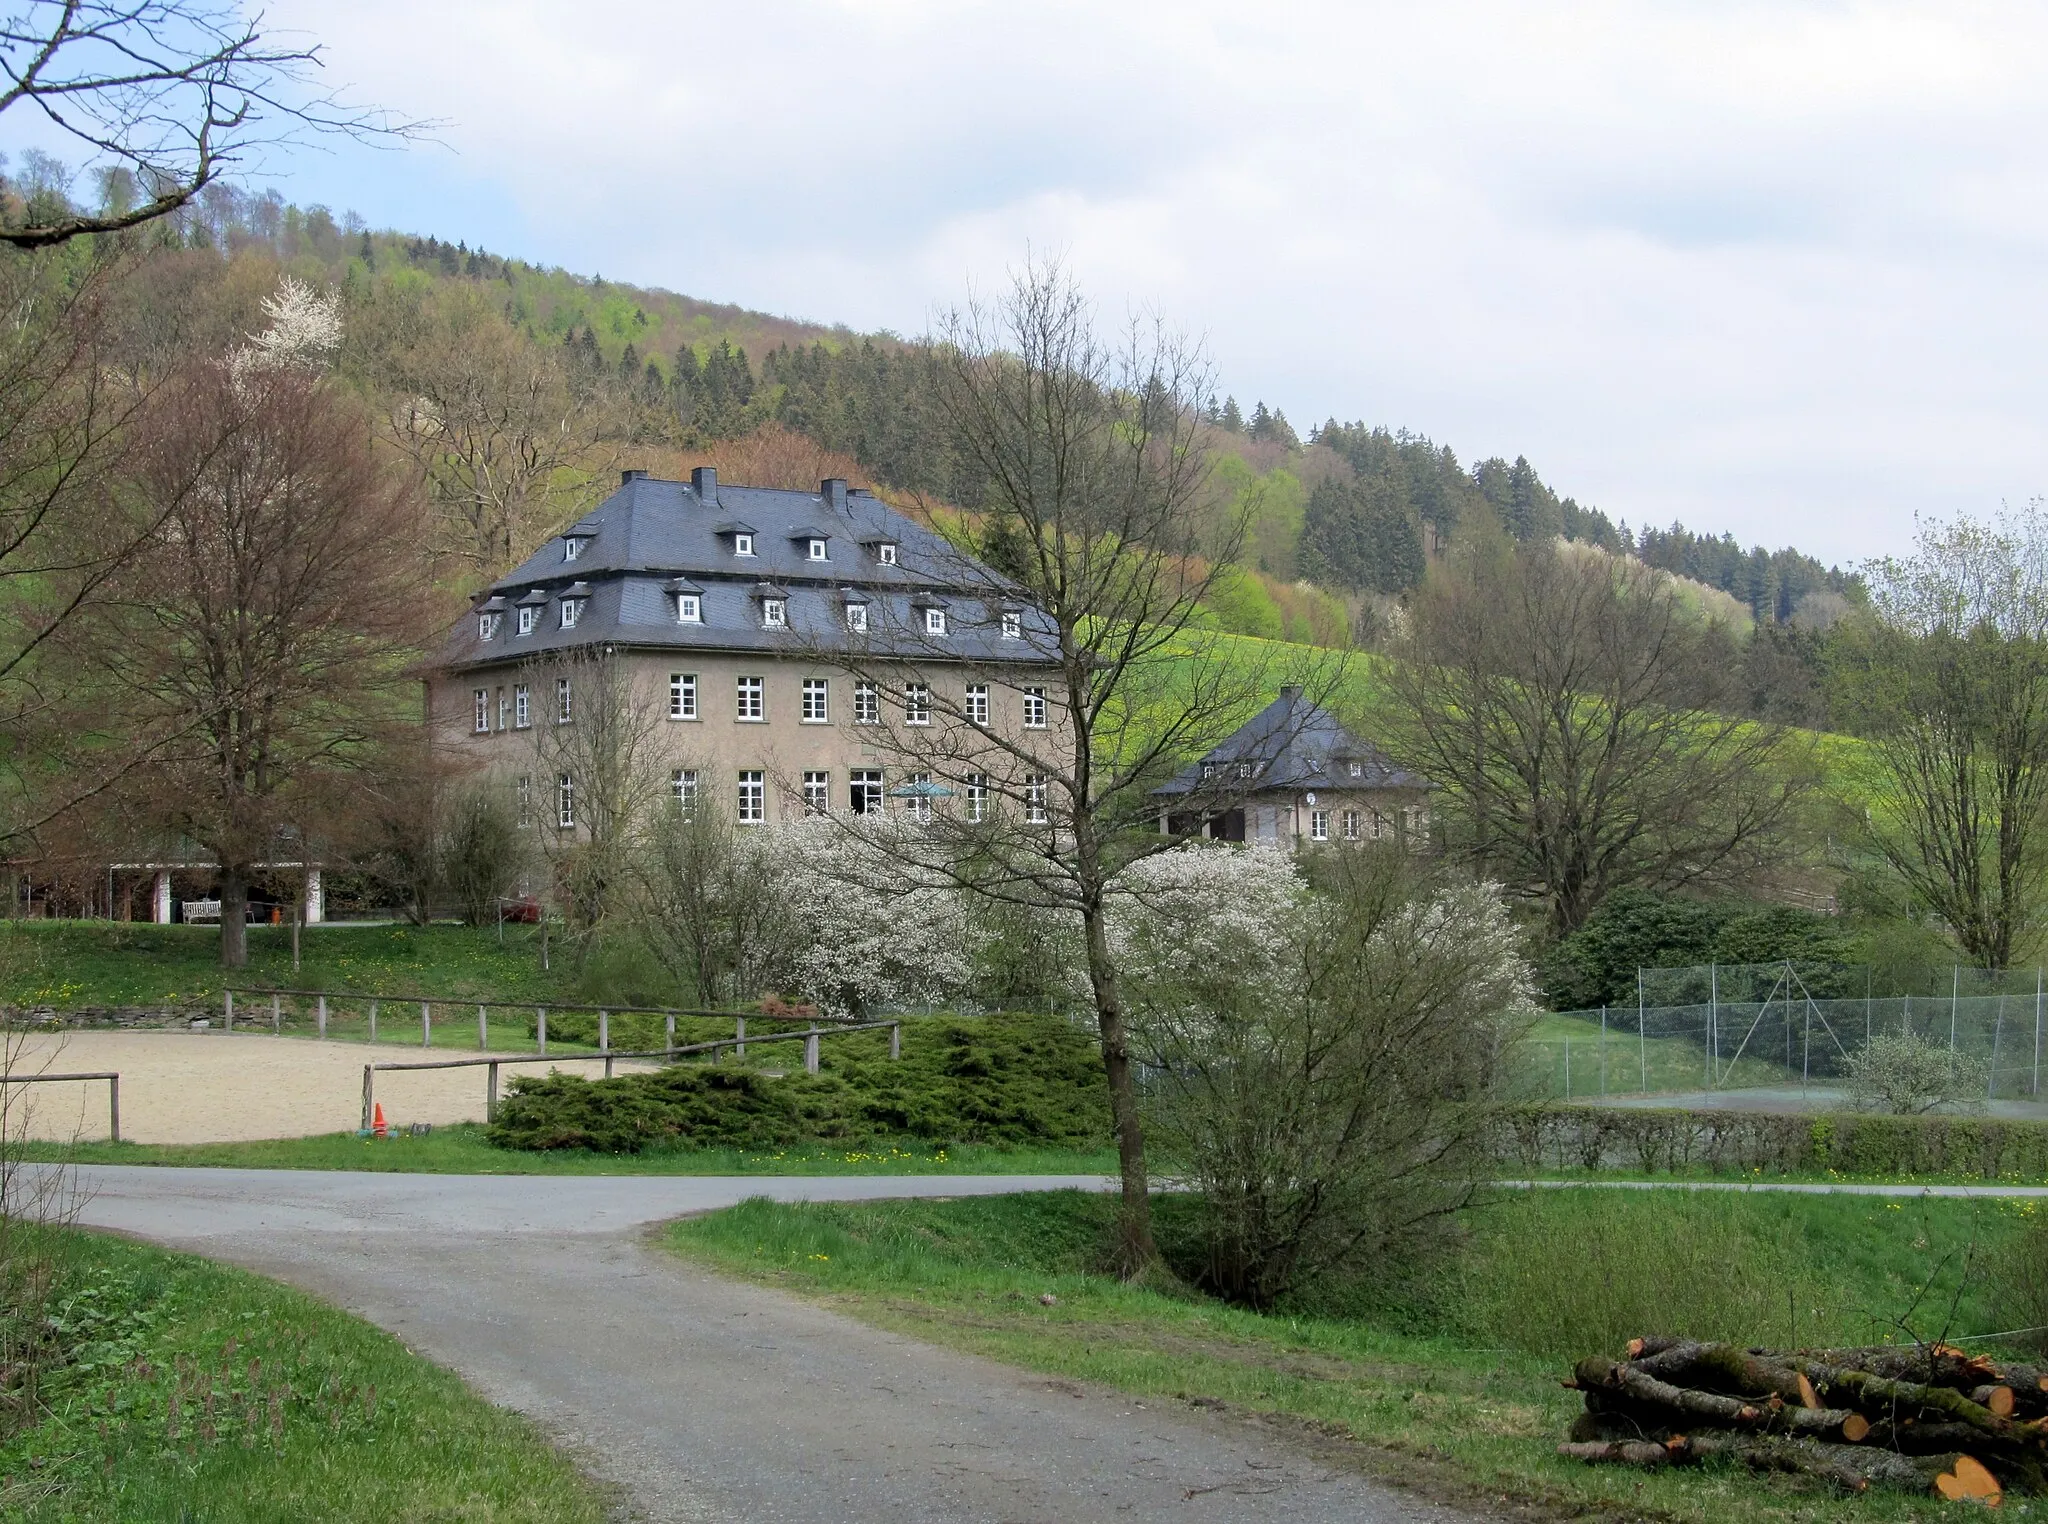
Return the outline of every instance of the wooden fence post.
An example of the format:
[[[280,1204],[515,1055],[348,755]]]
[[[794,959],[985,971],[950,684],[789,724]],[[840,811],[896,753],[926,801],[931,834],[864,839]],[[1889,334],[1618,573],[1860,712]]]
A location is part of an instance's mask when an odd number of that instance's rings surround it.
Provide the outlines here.
[[[900,1060],[900,1022],[892,1022],[890,1028],[890,1060]]]
[[[316,997],[316,1028],[318,1037],[325,1039],[327,1032],[327,999],[324,993]]]
[[[273,993],[272,1000],[273,1030],[274,1035],[281,1033],[281,1003],[279,994]]]
[[[234,1002],[232,989],[226,989],[224,993],[224,1009],[225,1029],[231,1033],[233,1029]]]
[[[488,1079],[487,1092],[487,1123],[494,1122],[498,1103],[499,1081],[499,1065],[493,1061],[487,1068]]]
[[[609,1051],[611,1045],[609,1039],[608,1012],[601,1007],[598,1012],[598,1028],[599,1046],[601,1051]]]
[[[368,1022],[368,1042],[374,1045],[377,1040],[377,1029],[379,1001],[373,998],[369,1003]]]
[[[373,1108],[374,1064],[365,1064],[363,1074],[363,1085],[361,1130],[366,1133],[370,1131],[374,1112]]]
[[[430,1004],[422,1001],[421,1005],[422,1033],[422,1047],[431,1047],[431,1011]]]
[[[667,1049],[673,1050],[675,1046],[675,1016],[673,1012],[669,1012],[666,1016],[665,1023],[665,1045]]]
[[[111,1142],[120,1143],[119,1082],[119,1074],[109,1075],[110,1092],[110,1130]]]
[[[488,1050],[487,1006],[479,1003],[478,1010],[478,1035],[479,1051]]]
[[[745,1043],[746,1031],[746,1025],[744,1016],[736,1017],[736,1031],[735,1048],[736,1056],[743,1059],[746,1051]],[[718,1050],[714,1049],[714,1060]]]
[[[807,1073],[815,1075],[819,1072],[819,1030],[813,1027],[805,1036],[805,1068]]]
[[[545,1055],[547,1050],[547,1017],[546,1008],[536,1008],[537,1026],[537,1050],[539,1054]]]

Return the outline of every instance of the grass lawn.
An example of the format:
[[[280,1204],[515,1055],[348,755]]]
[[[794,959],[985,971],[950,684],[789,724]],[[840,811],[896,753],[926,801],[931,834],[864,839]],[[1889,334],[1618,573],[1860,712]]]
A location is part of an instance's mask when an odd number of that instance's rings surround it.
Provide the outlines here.
[[[1081,1194],[836,1205],[750,1203],[671,1226],[667,1242],[716,1268],[819,1297],[882,1326],[1058,1376],[1104,1383],[1137,1394],[1283,1416],[1316,1437],[1338,1436],[1360,1466],[1440,1497],[1496,1507],[1505,1498],[1546,1516],[1694,1521],[1903,1520],[1953,1516],[1948,1504],[1889,1494],[1850,1499],[1721,1469],[1648,1474],[1562,1462],[1553,1453],[1580,1405],[1558,1382],[1579,1355],[1616,1350],[1631,1333],[1671,1330],[1756,1343],[1852,1343],[1895,1336],[1901,1318],[1919,1334],[1973,1335],[2001,1326],[1967,1266],[2014,1231],[2030,1204],[1559,1191],[1509,1195],[1471,1216],[1464,1249],[1421,1280],[1375,1293],[1373,1303],[1260,1316],[1180,1291],[1130,1288],[1098,1272],[1113,1203]],[[1170,1242],[1180,1204],[1165,1202],[1162,1218]]]
[[[45,1378],[46,1415],[0,1447],[0,1519],[71,1524],[123,1524],[138,1520],[261,1524],[316,1519],[325,1524],[388,1524],[395,1520],[460,1520],[467,1524],[596,1524],[607,1517],[607,1499],[525,1420],[475,1397],[459,1380],[363,1322],[276,1283],[196,1258],[77,1232],[59,1250],[68,1267],[58,1317],[71,1331],[72,1361]]]
[[[536,928],[507,926],[501,948],[495,928],[329,925],[302,931],[300,971],[291,969],[289,929],[258,926],[249,929],[249,962],[234,984],[313,989],[410,992],[532,1000],[581,998],[571,957],[556,956],[552,973],[540,971]],[[219,1004],[223,985],[216,928],[90,921],[0,922],[0,1003],[76,1007],[86,1005]],[[474,1010],[468,1030],[474,1039]]]
[[[1046,1174],[1114,1174],[1118,1166],[1114,1150],[1008,1149],[970,1145],[872,1144],[837,1148],[821,1145],[774,1150],[652,1149],[637,1155],[597,1154],[579,1150],[531,1151],[495,1148],[485,1141],[481,1124],[439,1126],[426,1138],[361,1139],[353,1133],[242,1143],[168,1145],[92,1142],[69,1145],[15,1144],[24,1159],[81,1163],[473,1174],[566,1175],[675,1175]]]

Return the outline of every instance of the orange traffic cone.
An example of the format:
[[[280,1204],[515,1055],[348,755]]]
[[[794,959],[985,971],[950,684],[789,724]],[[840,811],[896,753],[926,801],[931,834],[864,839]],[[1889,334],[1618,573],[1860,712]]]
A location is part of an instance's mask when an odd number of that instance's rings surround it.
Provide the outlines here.
[[[385,1138],[389,1136],[387,1124],[381,1103],[375,1103],[374,1110],[372,1132],[372,1136],[378,1138]]]

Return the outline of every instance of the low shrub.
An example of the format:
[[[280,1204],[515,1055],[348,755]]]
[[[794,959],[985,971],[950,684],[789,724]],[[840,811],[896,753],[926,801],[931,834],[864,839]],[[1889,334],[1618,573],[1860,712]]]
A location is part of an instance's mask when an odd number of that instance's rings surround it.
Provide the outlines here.
[[[1834,1113],[1800,1115],[1539,1104],[1512,1108],[1500,1114],[1494,1142],[1503,1162],[1533,1170],[1617,1167],[1648,1173],[1705,1171],[1715,1174],[1839,1174],[1877,1176],[1967,1176],[1987,1179],[2048,1178],[2048,1122],[1971,1116]]]
[[[517,1079],[487,1137],[499,1147],[632,1153],[662,1145],[755,1149],[813,1142],[854,1143],[896,1138],[1006,1146],[1094,1147],[1109,1137],[1107,1094],[1095,1041],[1087,1031],[1055,1016],[1015,1014],[973,1018],[910,1018],[904,1022],[901,1059],[889,1060],[885,1031],[828,1039],[821,1045],[821,1073],[772,1076],[742,1065],[679,1064],[654,1072],[593,1081],[565,1075]]]

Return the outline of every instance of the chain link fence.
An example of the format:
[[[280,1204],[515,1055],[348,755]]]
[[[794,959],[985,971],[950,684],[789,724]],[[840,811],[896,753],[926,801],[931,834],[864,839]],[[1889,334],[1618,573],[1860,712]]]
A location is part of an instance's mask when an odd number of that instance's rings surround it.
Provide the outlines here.
[[[1514,1078],[1519,1094],[1531,1100],[1698,1094],[1730,1091],[1839,1092],[1845,1085],[1850,1061],[1874,1035],[1909,1031],[1984,1064],[1987,1100],[2035,1101],[2041,1093],[2048,988],[2041,971],[1953,970],[1945,994],[1875,995],[1869,970],[1835,965],[1780,963],[1640,970],[1638,1004],[1545,1015],[1526,1039]]]

